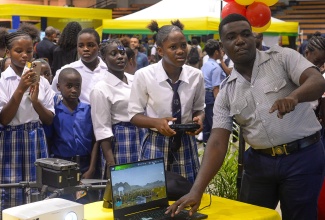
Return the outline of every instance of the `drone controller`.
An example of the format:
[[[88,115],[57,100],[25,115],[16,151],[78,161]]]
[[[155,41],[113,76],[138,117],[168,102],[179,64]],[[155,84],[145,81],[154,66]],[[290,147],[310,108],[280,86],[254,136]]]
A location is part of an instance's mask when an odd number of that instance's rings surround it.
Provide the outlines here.
[[[176,131],[177,132],[194,132],[201,127],[199,126],[201,125],[194,123],[188,123],[186,124],[172,124],[171,123],[170,128]]]

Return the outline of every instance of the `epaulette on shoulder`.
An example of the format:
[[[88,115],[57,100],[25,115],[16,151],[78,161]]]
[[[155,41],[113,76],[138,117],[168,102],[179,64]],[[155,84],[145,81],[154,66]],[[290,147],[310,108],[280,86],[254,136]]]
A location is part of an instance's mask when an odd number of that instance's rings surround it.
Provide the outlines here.
[[[219,89],[220,87],[220,90],[225,87],[226,83],[227,83],[230,76],[227,76],[220,84]]]

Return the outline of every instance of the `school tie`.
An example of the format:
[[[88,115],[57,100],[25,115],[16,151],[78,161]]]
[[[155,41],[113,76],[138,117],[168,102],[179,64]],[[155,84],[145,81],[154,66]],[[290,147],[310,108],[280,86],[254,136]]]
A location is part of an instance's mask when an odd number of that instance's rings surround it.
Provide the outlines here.
[[[175,124],[181,124],[181,105],[180,98],[178,93],[178,89],[181,82],[179,79],[174,85],[168,78],[167,81],[169,83],[173,90],[172,106],[172,117],[177,119],[175,122]],[[181,139],[182,135],[181,133],[177,133],[176,135],[171,138],[171,147],[172,151],[176,152],[180,147],[181,145]]]

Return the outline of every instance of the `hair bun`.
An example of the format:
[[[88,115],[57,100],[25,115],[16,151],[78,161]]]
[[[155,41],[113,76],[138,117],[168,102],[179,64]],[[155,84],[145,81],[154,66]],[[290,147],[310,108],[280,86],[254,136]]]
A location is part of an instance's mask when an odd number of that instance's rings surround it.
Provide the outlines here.
[[[156,20],[152,20],[151,23],[146,27],[153,32],[158,32],[159,30],[159,26]]]
[[[174,21],[171,21],[171,24],[178,27],[182,30],[184,29],[184,25],[181,23],[179,19],[178,19]]]

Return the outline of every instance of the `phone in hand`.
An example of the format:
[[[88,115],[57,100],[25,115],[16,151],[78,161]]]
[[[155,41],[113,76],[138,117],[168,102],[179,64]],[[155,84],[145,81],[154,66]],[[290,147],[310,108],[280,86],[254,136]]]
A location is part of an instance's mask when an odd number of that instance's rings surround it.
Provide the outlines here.
[[[40,81],[40,77],[42,65],[43,64],[39,61],[33,61],[31,67],[32,70],[36,73],[37,77],[37,79],[35,83],[39,82]]]

